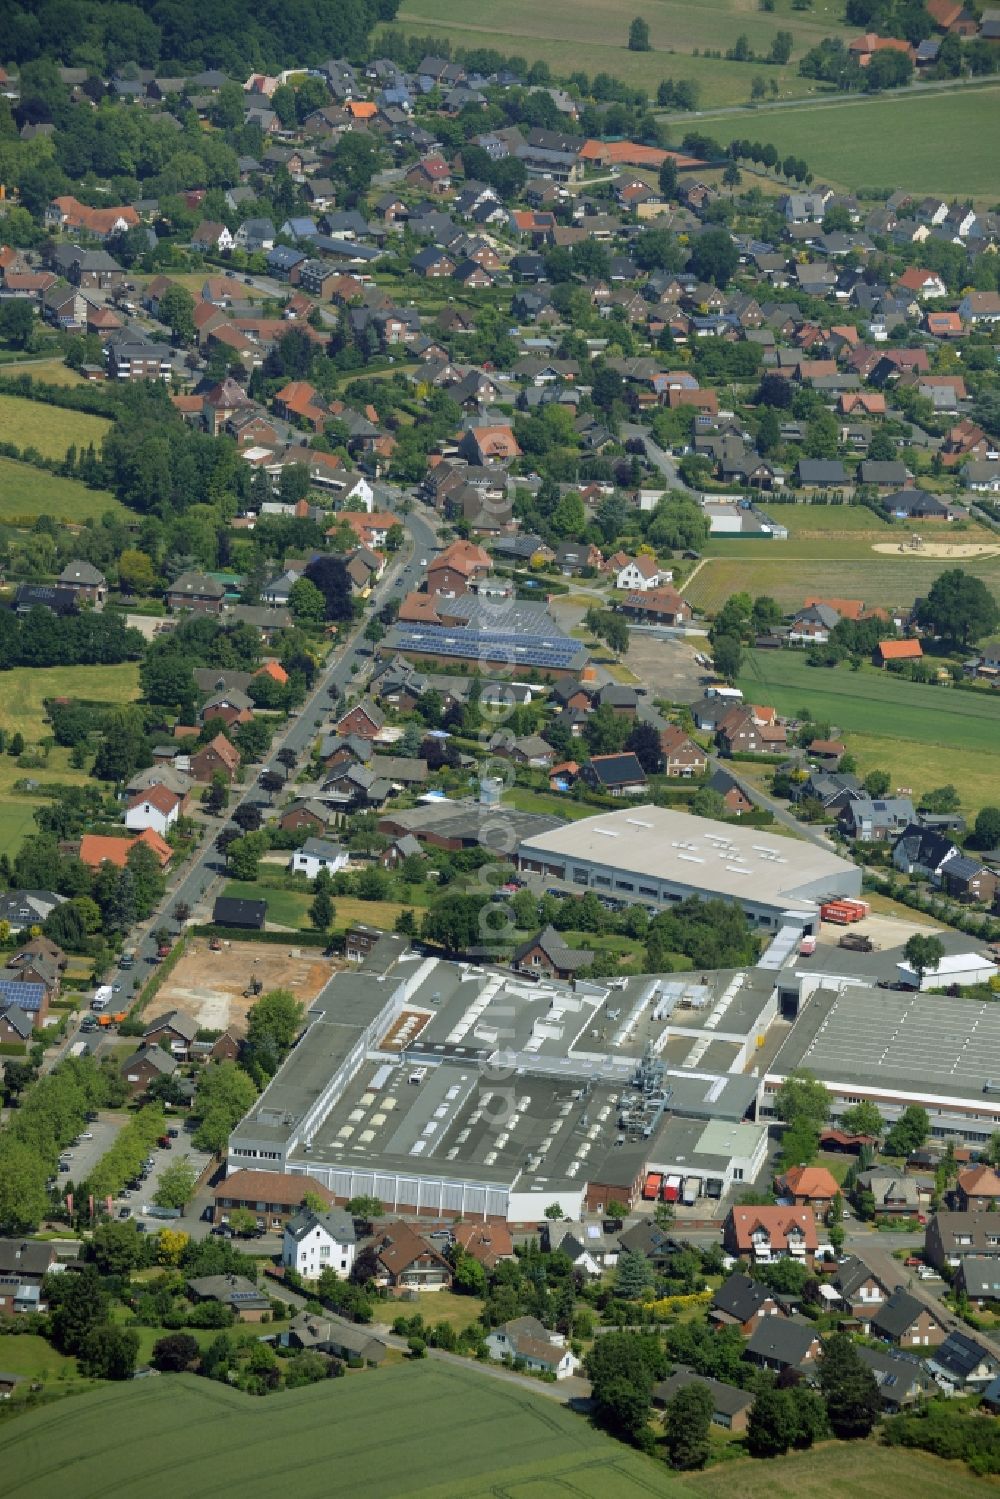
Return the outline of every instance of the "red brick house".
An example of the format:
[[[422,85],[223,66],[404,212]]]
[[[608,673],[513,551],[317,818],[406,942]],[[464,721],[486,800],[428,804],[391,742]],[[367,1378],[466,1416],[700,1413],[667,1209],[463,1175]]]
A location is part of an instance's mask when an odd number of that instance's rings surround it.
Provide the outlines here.
[[[270,1229],[279,1229],[298,1212],[306,1195],[319,1197],[331,1207],[334,1203],[334,1196],[327,1188],[309,1176],[243,1169],[231,1173],[214,1187],[214,1221],[218,1224],[228,1222],[231,1212],[240,1209],[256,1214],[258,1224]]]
[[[229,783],[235,781],[241,761],[240,751],[221,733],[191,757],[191,774],[194,780],[200,783],[210,782],[215,774],[222,774]]]
[[[664,760],[664,772],[669,777],[689,778],[703,773],[707,767],[708,759],[707,753],[687,734],[677,725],[667,724],[660,734],[660,742]]]
[[[742,1272],[733,1272],[714,1294],[708,1314],[709,1321],[716,1328],[737,1326],[744,1337],[749,1337],[765,1318],[785,1315],[783,1309],[763,1282],[755,1281]]]
[[[471,579],[489,572],[491,565],[490,555],[482,547],[474,543],[460,539],[451,544],[430,563],[426,570],[428,595],[452,598],[468,593]]]
[[[344,738],[353,734],[365,739],[374,740],[383,727],[384,716],[379,708],[371,699],[367,697],[345,712],[335,725],[336,732]]]
[[[170,1053],[154,1043],[143,1043],[137,1050],[121,1064],[120,1071],[133,1097],[144,1094],[154,1080],[160,1077],[169,1077],[177,1070],[177,1061]]]
[[[775,1179],[776,1189],[782,1197],[791,1197],[797,1206],[811,1206],[819,1214],[826,1213],[839,1191],[837,1182],[829,1171],[821,1167],[799,1165],[789,1170]]]
[[[962,1212],[977,1211],[987,1211],[994,1207],[1000,1207],[1000,1175],[991,1167],[985,1164],[981,1164],[959,1174],[957,1181],[955,1193],[957,1209]]]

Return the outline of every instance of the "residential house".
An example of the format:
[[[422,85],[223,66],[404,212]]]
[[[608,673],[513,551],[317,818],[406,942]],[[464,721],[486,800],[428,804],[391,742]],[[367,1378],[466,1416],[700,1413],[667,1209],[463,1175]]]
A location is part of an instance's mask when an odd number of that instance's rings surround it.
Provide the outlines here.
[[[357,1239],[353,1217],[341,1208],[333,1207],[320,1212],[311,1207],[302,1207],[284,1226],[282,1249],[282,1265],[295,1271],[307,1280],[317,1280],[324,1270],[332,1270],[341,1278],[348,1278],[354,1265]]]
[[[420,1290],[432,1292],[450,1287],[452,1276],[450,1263],[434,1246],[407,1223],[395,1220],[385,1223],[379,1221],[373,1247],[380,1268],[376,1278],[379,1283],[396,1290]]]
[[[933,829],[918,824],[913,816],[905,825],[893,848],[892,860],[895,867],[903,873],[928,877],[939,883],[943,877],[943,871],[951,861],[961,856],[958,846],[951,840]]]
[[[491,1357],[531,1371],[555,1375],[557,1380],[569,1377],[580,1367],[580,1361],[565,1344],[562,1335],[550,1332],[535,1317],[523,1316],[503,1324],[491,1331],[486,1338],[486,1346]]]
[[[289,1349],[314,1351],[354,1363],[360,1362],[375,1367],[382,1362],[388,1352],[388,1345],[364,1327],[331,1314],[319,1316],[309,1311],[302,1311],[294,1318],[280,1336],[281,1345]]]
[[[731,1253],[755,1263],[769,1263],[776,1259],[791,1258],[811,1268],[818,1248],[818,1241],[815,1217],[811,1209],[773,1206],[733,1206],[726,1219],[723,1232],[724,1245]]]
[[[550,1252],[558,1251],[568,1256],[576,1270],[592,1279],[600,1278],[606,1270],[616,1265],[620,1255],[620,1244],[616,1231],[607,1232],[603,1225],[596,1223],[587,1223],[571,1220],[548,1221],[544,1231]]]
[[[856,1347],[860,1360],[872,1373],[878,1386],[881,1404],[886,1413],[892,1414],[922,1400],[936,1391],[937,1387],[920,1357],[884,1348],[873,1348],[859,1343]]]
[[[871,1323],[872,1333],[901,1348],[935,1347],[944,1342],[947,1334],[942,1322],[923,1301],[919,1300],[903,1288],[898,1286],[875,1314]]]
[[[334,725],[336,732],[342,736],[355,735],[367,740],[375,740],[385,724],[385,717],[381,709],[367,696],[359,702],[344,712]]]
[[[255,1214],[258,1226],[270,1231],[283,1229],[285,1223],[299,1211],[306,1196],[318,1197],[332,1207],[334,1198],[327,1188],[309,1176],[280,1174],[276,1172],[241,1169],[230,1173],[213,1187],[213,1216],[216,1224],[227,1224],[232,1211],[239,1209]]]
[[[267,904],[265,900],[253,900],[222,896],[217,898],[214,904],[212,920],[213,924],[224,927],[252,930],[264,930],[267,911]]]
[[[915,815],[911,800],[907,797],[898,797],[874,799],[866,795],[852,797],[841,809],[838,816],[838,822],[844,835],[864,842],[889,841],[912,822]]]
[[[881,1308],[891,1294],[883,1281],[856,1255],[850,1255],[840,1264],[831,1282],[841,1301],[849,1310],[852,1317],[858,1320],[866,1331],[873,1317]]]
[[[982,1391],[1000,1374],[1000,1358],[974,1338],[962,1331],[952,1331],[928,1359],[926,1367],[947,1394],[974,1393]]]
[[[125,826],[131,831],[140,832],[151,828],[163,839],[177,822],[182,804],[182,797],[162,783],[157,783],[145,791],[139,792],[128,801],[125,816]]]
[[[874,1167],[858,1174],[855,1192],[858,1198],[870,1193],[874,1206],[875,1218],[900,1217],[915,1217],[920,1210],[921,1202],[919,1186],[915,1178],[895,1173],[884,1167]]]
[[[149,1023],[143,1033],[144,1044],[158,1046],[179,1060],[186,1059],[199,1029],[199,1024],[193,1017],[181,1010],[174,1009],[163,1013]]]
[[[958,1174],[954,1195],[958,1212],[984,1212],[994,1209],[1000,1208],[1000,1177],[994,1168],[986,1164],[980,1164]]]
[[[190,765],[190,772],[195,782],[208,784],[217,773],[231,784],[237,777],[241,762],[240,751],[220,732],[207,744],[191,756]]]
[[[939,1270],[956,1269],[967,1256],[991,1258],[1000,1261],[1000,1214],[987,1211],[939,1211],[930,1218],[925,1231],[925,1258]]]
[[[309,837],[301,847],[293,852],[289,867],[295,873],[303,873],[311,880],[315,879],[321,870],[325,870],[332,874],[346,867],[350,857],[347,850],[336,844],[319,838]]]
[[[689,603],[671,586],[655,586],[627,593],[625,598],[617,604],[618,610],[628,617],[650,623],[672,626],[684,625],[691,620],[693,612]]]
[[[536,936],[524,942],[514,950],[511,959],[511,967],[516,971],[530,975],[569,980],[582,968],[587,967],[593,962],[593,954],[587,950],[580,950],[569,947],[555,928],[549,925]]]
[[[660,730],[660,743],[664,764],[664,773],[669,777],[677,777],[687,779],[702,774],[708,766],[708,755],[696,742],[677,725],[667,724]]]
[[[957,855],[947,861],[940,873],[940,883],[947,893],[964,902],[993,905],[1000,890],[1000,874],[966,855]]]
[[[212,1301],[229,1308],[238,1322],[261,1323],[266,1315],[270,1315],[270,1297],[252,1281],[245,1277],[229,1273],[191,1278],[187,1283],[186,1290],[190,1299],[196,1302]]]
[[[716,1327],[737,1326],[744,1337],[748,1337],[764,1319],[783,1316],[784,1310],[771,1291],[763,1282],[754,1280],[742,1272],[733,1272],[714,1293],[708,1312],[709,1322]]]
[[[816,1364],[821,1356],[822,1345],[813,1323],[784,1317],[768,1317],[759,1322],[750,1337],[744,1352],[745,1358],[760,1367],[773,1370],[779,1374]]]
[[[156,1044],[143,1042],[137,1050],[120,1065],[120,1072],[133,1098],[144,1094],[155,1080],[161,1077],[171,1077],[176,1070],[178,1063],[174,1056]]]
[[[879,667],[886,667],[892,663],[920,660],[923,654],[920,642],[915,639],[885,639],[877,643],[872,654],[872,664]]]
[[[64,1267],[58,1258],[57,1244],[14,1238],[0,1239],[0,1316],[7,1317],[32,1312],[43,1312],[48,1309],[41,1292],[46,1275],[62,1273]]]
[[[667,1378],[654,1385],[652,1393],[654,1405],[668,1408],[679,1391],[693,1384],[707,1390],[712,1400],[711,1423],[738,1436],[746,1431],[754,1396],[749,1392],[708,1377],[704,1377],[684,1368],[678,1368]]]
[[[581,778],[595,790],[614,797],[635,796],[644,795],[648,789],[645,773],[636,755],[632,751],[595,756],[581,770]]]
[[[671,582],[672,574],[662,572],[655,558],[644,553],[632,558],[628,558],[623,566],[618,569],[615,578],[615,586],[618,590],[630,593],[640,593],[656,588],[662,583]]]
[[[174,851],[153,828],[147,828],[139,834],[131,837],[119,837],[90,834],[85,834],[81,837],[78,854],[79,860],[92,870],[99,870],[106,861],[120,869],[125,868],[132,850],[138,843],[148,847],[163,869],[170,861]]]
[[[455,1223],[451,1229],[453,1241],[463,1252],[475,1259],[490,1272],[501,1262],[515,1259],[512,1233],[504,1222],[476,1222]]]
[[[182,574],[168,586],[164,596],[168,609],[172,612],[187,610],[199,613],[218,614],[222,612],[225,590],[218,580],[202,573],[188,572]]]
[[[790,1169],[775,1179],[775,1187],[780,1196],[791,1198],[796,1206],[810,1206],[820,1217],[829,1211],[835,1197],[839,1195],[840,1189],[836,1180],[829,1171],[822,1167],[800,1165]]]
[[[79,559],[72,559],[63,569],[56,581],[57,588],[70,594],[78,606],[85,603],[98,611],[102,609],[106,600],[108,587],[104,574],[90,563]]]

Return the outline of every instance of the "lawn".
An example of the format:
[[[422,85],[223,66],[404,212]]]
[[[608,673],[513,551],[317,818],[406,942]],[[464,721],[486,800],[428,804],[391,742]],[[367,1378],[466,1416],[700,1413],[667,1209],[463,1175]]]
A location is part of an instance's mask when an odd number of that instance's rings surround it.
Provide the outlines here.
[[[60,1354],[47,1340],[38,1335],[28,1333],[8,1336],[3,1339],[0,1362],[4,1371],[40,1380],[46,1383],[69,1380],[78,1381],[76,1358]]]
[[[911,189],[921,193],[938,192],[949,197],[987,197],[992,204],[996,196],[995,123],[1000,102],[1000,85],[994,84],[939,92],[816,102],[795,109],[757,110],[753,118],[753,138],[775,145],[780,156],[790,151],[805,158],[815,175],[831,185],[854,189],[865,186]],[[725,142],[748,134],[743,124],[709,117],[698,119],[698,126]]]
[[[548,816],[560,817],[568,821],[577,820],[594,815],[595,807],[574,801],[568,794],[539,792],[520,786],[515,786],[504,792],[504,801],[517,810]]]
[[[458,0],[405,0],[392,24],[421,36],[442,37],[463,48],[489,47],[533,61],[547,62],[557,77],[577,68],[591,75],[606,72],[654,95],[663,77],[698,81],[702,107],[741,104],[749,100],[752,66],[700,55],[709,50],[725,52],[742,32],[754,50],[766,54],[778,28],[793,31],[794,44],[790,66],[763,69],[778,84],[780,98],[811,95],[816,85],[798,76],[797,63],[803,52],[827,35],[842,32],[842,8],[831,0],[817,0],[810,12],[792,10],[790,0],[778,0],[773,14],[764,14],[745,0],[716,0],[712,5],[685,0],[650,0],[635,11],[648,22],[653,51],[632,53],[626,46],[631,13],[610,0],[554,0],[541,10],[529,0],[494,0],[487,11],[471,11]]]
[[[0,522],[9,524],[30,523],[43,513],[58,521],[80,524],[92,517],[99,517],[109,511],[123,517],[129,514],[110,492],[102,489],[91,489],[78,481],[51,474],[27,464],[4,457],[0,459]],[[38,403],[24,402],[34,409]],[[72,412],[59,415],[78,415]],[[55,408],[37,408],[51,411]]]
[[[308,913],[314,897],[311,892],[272,889],[257,883],[236,881],[228,883],[223,894],[228,897],[252,900],[265,899],[267,906],[267,922],[276,926],[302,930],[313,930]],[[334,896],[335,917],[334,924],[338,930],[358,921],[383,930],[391,931],[399,914],[408,907],[397,901],[367,901],[347,896]]]
[[[33,447],[44,457],[62,459],[72,444],[79,450],[93,444],[98,453],[111,423],[105,418],[7,394],[0,394],[0,441],[13,443],[22,449]]]
[[[816,543],[790,541],[759,544],[748,554],[748,544],[737,543],[741,552],[735,553],[727,546],[708,559],[681,591],[696,609],[714,615],[733,592],[772,595],[786,613],[799,608],[807,595],[862,599],[870,605],[910,606],[917,597],[925,596],[935,579],[952,564],[947,560],[910,555],[872,554],[868,543],[849,540],[836,545],[837,556],[817,555]],[[961,568],[982,578],[1000,602],[1000,563],[996,558],[962,559]]]
[[[4,1492],[8,1499],[104,1499],[109,1487],[126,1498],[160,1492],[169,1473],[170,1488],[188,1499],[214,1499],[221,1493],[239,1493],[242,1499],[270,1499],[277,1487],[293,1481],[298,1499],[317,1499],[368,1492],[426,1499],[482,1499],[500,1492],[535,1499],[555,1493],[634,1499],[653,1493],[674,1499],[686,1492],[662,1467],[604,1436],[554,1401],[472,1371],[429,1362],[398,1366],[259,1399],[194,1376],[169,1376],[102,1388],[58,1407],[28,1413],[4,1432]]]

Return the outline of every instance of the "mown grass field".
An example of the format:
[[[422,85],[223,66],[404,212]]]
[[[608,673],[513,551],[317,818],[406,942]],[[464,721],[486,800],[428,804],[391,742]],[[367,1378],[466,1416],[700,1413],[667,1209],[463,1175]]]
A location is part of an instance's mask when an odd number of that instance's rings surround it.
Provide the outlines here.
[[[243,1499],[268,1499],[291,1480],[298,1499],[324,1499],[370,1492],[426,1499],[467,1499],[496,1494],[501,1475],[504,1495],[582,1494],[609,1499],[684,1493],[664,1469],[591,1429],[585,1421],[548,1399],[478,1374],[431,1364],[408,1364],[259,1399],[192,1376],[168,1376],[104,1389],[19,1418],[4,1431],[4,1492],[8,1499],[104,1499],[109,1492],[130,1499],[169,1490],[196,1499],[239,1493]]]
[[[119,665],[58,667],[39,669],[23,667],[0,673],[0,727],[10,731],[19,730],[29,743],[38,740],[47,730],[44,718],[44,701],[49,698],[64,696],[87,700],[122,702],[137,699],[139,690],[138,664],[124,663]],[[4,789],[4,772],[0,769],[0,792]]]
[[[457,48],[489,47],[530,61],[546,61],[557,76],[578,68],[592,76],[603,71],[654,94],[663,77],[697,81],[702,106],[723,106],[747,102],[754,65],[697,55],[707,50],[725,52],[743,32],[754,51],[766,56],[777,29],[792,30],[794,43],[789,66],[763,68],[767,78],[777,81],[780,97],[802,97],[814,92],[815,84],[798,76],[797,59],[824,36],[843,32],[843,10],[834,0],[816,0],[811,11],[793,11],[789,0],[777,0],[774,12],[766,15],[751,0],[717,0],[710,4],[681,0],[651,0],[629,12],[611,0],[558,0],[542,8],[527,0],[495,0],[488,9],[463,6],[459,0],[405,0],[392,24],[414,34],[447,38]],[[631,15],[640,14],[649,24],[652,52],[630,52],[626,46]],[[572,56],[566,52],[571,39]]]
[[[739,685],[750,698],[764,692],[781,713],[798,716],[800,707],[808,705],[815,718],[832,721],[845,730],[987,752],[1000,748],[1000,699],[987,693],[959,691],[909,681],[866,666],[856,673],[844,665],[832,669],[809,667],[803,651],[749,651]]]
[[[807,1453],[793,1454],[773,1462],[739,1461],[683,1478],[679,1491],[688,1499],[834,1499],[837,1495],[850,1494],[853,1499],[945,1499],[981,1499],[997,1490],[988,1480],[975,1478],[962,1464],[948,1463],[908,1449],[879,1447],[871,1443],[829,1443]]]
[[[70,386],[85,384],[85,378],[76,371],[70,368],[59,358],[39,359],[32,358],[3,364],[0,368],[0,376],[9,377],[24,374],[30,375],[32,379],[43,383]]]
[[[1000,602],[1000,558],[967,558],[956,562],[910,554],[872,554],[869,543],[848,541],[829,547],[829,551],[848,555],[824,556],[815,543],[797,542],[792,538],[786,543],[761,543],[747,556],[750,543],[736,543],[739,553],[720,546],[720,555],[711,556],[680,590],[696,609],[708,614],[716,614],[731,594],[738,591],[771,595],[786,613],[798,609],[807,595],[861,599],[871,606],[910,606],[917,597],[925,596],[936,577],[955,565],[982,578]]]
[[[79,524],[110,511],[124,517],[128,513],[115,497],[106,490],[88,488],[77,480],[64,478],[9,458],[0,457],[0,523],[17,523],[24,519],[33,519],[44,514],[58,521]],[[37,403],[24,402],[34,409]],[[37,407],[42,411],[53,408]]]
[[[14,443],[22,449],[33,447],[46,458],[64,458],[68,448],[75,445],[78,450],[92,443],[98,451],[111,423],[104,418],[6,394],[0,394],[0,441]]]
[[[818,179],[846,189],[870,186],[993,200],[996,195],[996,121],[1000,103],[1000,83],[928,93],[887,94],[874,98],[838,100],[832,97],[793,109],[758,109],[753,116],[752,137],[774,145],[781,156],[790,151],[805,158]],[[708,115],[698,120],[698,126],[724,143],[748,135],[747,124]]]
[[[267,901],[267,923],[299,930],[313,930],[307,913],[314,898],[311,892],[275,889],[251,882],[234,881],[226,885],[224,895],[235,898]],[[335,917],[334,926],[340,930],[357,920],[381,929],[391,931],[397,917],[407,906],[395,901],[365,901],[356,897],[334,896]]]

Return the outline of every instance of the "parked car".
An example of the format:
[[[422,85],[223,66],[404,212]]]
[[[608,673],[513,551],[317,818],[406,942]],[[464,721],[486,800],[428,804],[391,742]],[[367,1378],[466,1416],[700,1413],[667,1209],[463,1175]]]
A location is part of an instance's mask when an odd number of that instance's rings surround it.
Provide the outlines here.
[[[131,1217],[131,1208],[126,1205],[121,1207],[119,1210],[118,1216],[120,1220],[125,1220]]]

